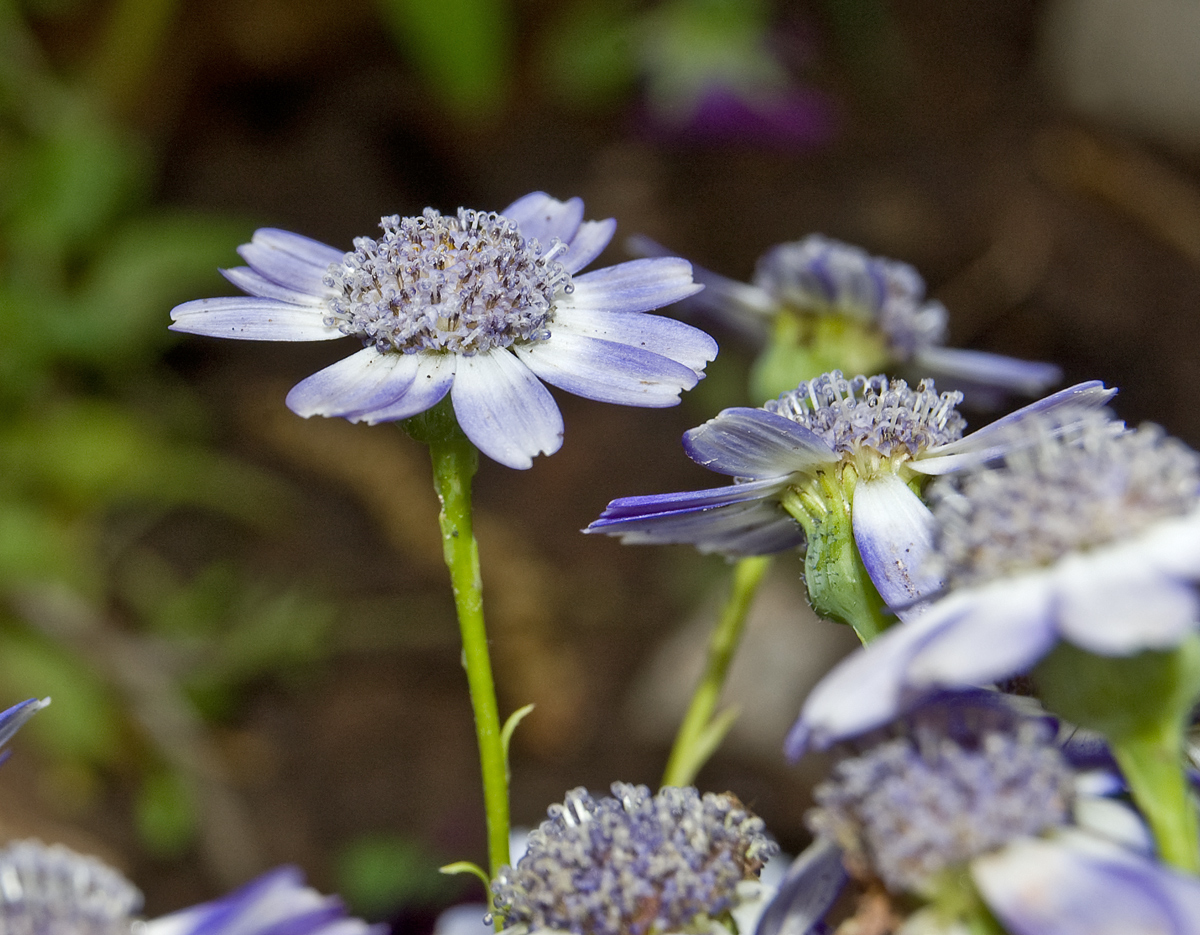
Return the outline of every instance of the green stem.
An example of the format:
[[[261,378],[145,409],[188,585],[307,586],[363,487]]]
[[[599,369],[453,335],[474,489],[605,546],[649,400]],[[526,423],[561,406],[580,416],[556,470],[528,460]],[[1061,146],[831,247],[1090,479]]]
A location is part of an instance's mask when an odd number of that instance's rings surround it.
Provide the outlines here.
[[[706,668],[695,690],[688,710],[679,728],[662,780],[662,786],[687,786],[693,783],[698,772],[713,753],[732,724],[737,711],[714,720],[713,716],[731,664],[738,647],[752,600],[771,563],[769,555],[742,558],[734,567],[730,593],[708,643]]]
[[[439,518],[445,562],[449,571],[463,645],[463,657],[474,714],[481,766],[487,829],[490,872],[493,879],[501,866],[509,863],[509,808],[507,762],[484,621],[479,553],[472,526],[471,480],[477,466],[478,452],[460,431],[448,406],[442,405],[405,424],[412,435],[430,446],[434,484],[441,503]]]
[[[1197,813],[1186,776],[1181,766],[1182,754],[1178,731],[1171,725],[1164,725],[1164,729],[1112,740],[1113,753],[1128,784],[1134,800],[1150,826],[1164,861],[1193,874],[1200,873],[1200,840],[1198,836]]]

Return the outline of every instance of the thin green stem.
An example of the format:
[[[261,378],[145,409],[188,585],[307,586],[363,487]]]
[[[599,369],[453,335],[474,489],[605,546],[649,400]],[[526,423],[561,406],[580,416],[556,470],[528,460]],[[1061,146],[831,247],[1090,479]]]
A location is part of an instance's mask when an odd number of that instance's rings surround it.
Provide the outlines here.
[[[1200,841],[1195,804],[1182,766],[1182,753],[1178,730],[1167,724],[1164,729],[1126,736],[1111,742],[1112,749],[1135,802],[1150,826],[1164,861],[1193,874],[1200,873]]]
[[[751,603],[771,563],[769,555],[742,558],[734,567],[730,592],[708,644],[705,670],[695,689],[689,708],[679,728],[662,780],[662,786],[687,786],[693,783],[698,772],[713,753],[732,724],[736,711],[727,717],[713,718],[729,669],[739,644]]]
[[[421,439],[429,444],[432,461],[434,484],[441,503],[440,522],[445,560],[450,576],[463,645],[463,657],[474,714],[481,767],[487,827],[490,872],[493,879],[502,865],[509,863],[509,810],[507,762],[484,621],[479,553],[472,526],[471,499],[471,480],[477,465],[477,451],[454,424],[452,430],[425,433]],[[433,422],[437,414],[432,414],[429,422]]]

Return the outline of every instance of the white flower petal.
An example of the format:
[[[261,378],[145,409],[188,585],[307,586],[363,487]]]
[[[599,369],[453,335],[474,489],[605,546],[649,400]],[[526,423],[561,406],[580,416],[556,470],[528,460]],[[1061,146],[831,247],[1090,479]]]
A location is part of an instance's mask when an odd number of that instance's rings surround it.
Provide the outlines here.
[[[262,228],[255,231],[252,241],[293,256],[314,266],[326,269],[332,264],[341,263],[345,257],[345,252],[308,237],[285,230],[272,228]]]
[[[555,330],[566,330],[576,334],[641,348],[679,362],[698,372],[717,356],[717,343],[705,332],[672,318],[642,313],[608,312],[579,308],[561,307],[553,326]]]
[[[1040,573],[1020,576],[980,587],[956,591],[932,605],[918,621],[946,619],[954,620],[915,653],[905,676],[913,686],[926,688],[956,688],[988,684],[1025,671],[1054,646],[1058,636],[1054,618],[1050,583],[1046,575]]]
[[[786,476],[796,472],[810,471],[836,462],[837,456],[827,443],[809,429],[774,413],[746,407],[738,407],[724,410],[707,422],[684,433],[683,445],[688,456],[699,464],[713,471],[737,477],[761,478]]]
[[[642,312],[660,308],[699,292],[702,287],[693,281],[691,264],[682,259],[671,257],[633,260],[597,270],[574,278],[574,291],[558,300],[561,306],[615,312]]]
[[[546,341],[513,347],[517,355],[540,379],[574,394],[598,401],[646,407],[664,407],[678,404],[680,391],[694,387],[699,377],[693,369],[666,357],[637,348],[575,334],[565,329],[558,329]]]
[[[406,419],[425,411],[440,402],[454,383],[458,359],[454,354],[419,352],[411,356],[416,360],[417,373],[409,388],[396,401],[377,409],[364,409],[353,414],[352,421],[374,424]]]
[[[260,275],[248,267],[235,267],[220,270],[221,274],[234,285],[251,295],[302,305],[308,305],[324,309],[324,299],[282,286]]]
[[[943,585],[940,578],[923,570],[933,549],[936,524],[932,512],[896,474],[886,473],[876,478],[859,481],[855,487],[852,509],[853,534],[865,567],[885,603],[892,608],[904,608],[935,593]]]
[[[1117,799],[1092,795],[1077,795],[1072,808],[1074,823],[1079,827],[1125,848],[1150,857],[1154,855],[1156,845],[1153,836],[1145,822],[1133,807]]]
[[[329,292],[323,281],[331,263],[340,263],[345,255],[331,247],[290,232],[273,229],[260,229],[255,232],[250,243],[238,247],[238,254],[259,274],[290,289],[314,296],[323,296]]]
[[[408,391],[416,378],[418,367],[418,356],[395,353],[381,353],[374,347],[368,347],[310,376],[291,389],[285,402],[294,413],[306,418],[316,415],[331,417],[351,417],[357,413],[385,408],[395,402]]]
[[[563,266],[569,272],[573,274],[584,268],[599,256],[611,241],[616,229],[616,220],[611,218],[603,221],[585,221],[571,240],[568,252],[562,259]]]
[[[576,235],[582,221],[584,209],[582,200],[578,197],[562,202],[543,192],[534,192],[519,199],[499,213],[517,223],[523,237],[527,239],[537,239],[545,252],[550,246],[551,240],[556,237],[568,244]]]
[[[1200,578],[1200,507],[1185,515],[1174,519],[1163,520],[1155,524],[1142,536],[1130,544],[1144,556],[1145,561],[1160,572],[1194,581]]]
[[[184,303],[173,308],[171,330],[214,337],[269,341],[312,341],[336,339],[344,336],[338,329],[324,325],[325,310],[323,306],[307,306],[250,296],[201,299]]]
[[[916,351],[913,361],[919,371],[938,377],[942,375],[985,386],[1000,387],[1031,396],[1036,395],[1062,379],[1062,369],[1050,363],[1027,361],[988,352],[935,346],[929,346]]]
[[[517,469],[526,469],[532,466],[532,458],[540,453],[553,454],[562,445],[563,425],[561,414],[551,395],[523,363],[506,350],[495,350],[460,359],[451,394],[457,419],[466,436],[486,455],[498,462]]]
[[[1060,628],[1064,638],[1086,650],[1102,655],[1131,655],[1146,649],[1165,649],[1176,645],[1197,627],[1200,608],[1193,585],[1167,577],[1148,565],[1144,557],[1129,549],[1111,549],[1067,556],[1055,566],[1055,581],[1058,593]]]

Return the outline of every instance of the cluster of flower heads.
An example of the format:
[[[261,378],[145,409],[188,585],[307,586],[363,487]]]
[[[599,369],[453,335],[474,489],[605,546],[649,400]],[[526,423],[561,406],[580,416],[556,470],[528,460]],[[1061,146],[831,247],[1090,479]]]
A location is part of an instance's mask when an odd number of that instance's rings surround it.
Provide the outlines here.
[[[755,880],[766,861],[779,850],[765,833],[763,823],[732,795],[700,794],[693,788],[666,787],[653,796],[646,787],[614,782],[611,797],[594,798],[582,788],[571,791],[562,805],[550,806],[547,819],[529,837],[527,851],[514,868],[503,867],[493,884],[495,907],[508,926],[524,925],[531,931],[548,929],[584,935],[637,935],[692,931],[733,910],[742,898],[743,883]]]

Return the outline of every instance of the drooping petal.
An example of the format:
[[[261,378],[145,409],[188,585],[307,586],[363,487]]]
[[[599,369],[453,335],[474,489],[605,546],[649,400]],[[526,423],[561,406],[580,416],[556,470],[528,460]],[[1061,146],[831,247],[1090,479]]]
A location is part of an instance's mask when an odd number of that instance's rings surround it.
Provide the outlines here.
[[[219,272],[229,281],[239,288],[251,295],[299,305],[308,305],[325,309],[323,299],[282,286],[262,276],[248,267],[234,267],[229,269],[223,269]]]
[[[855,541],[868,573],[884,601],[890,608],[904,608],[935,593],[942,585],[941,579],[927,570],[927,559],[933,551],[936,524],[932,512],[898,476],[889,472],[869,480],[860,480],[854,490],[852,517]]]
[[[625,544],[690,544],[703,552],[716,552],[731,556],[770,554],[803,544],[803,532],[793,518],[781,509],[775,498],[786,482],[770,479],[706,490],[624,498],[612,501],[601,516],[583,531],[619,536]]]
[[[779,886],[775,897],[764,911],[753,935],[809,935],[824,918],[848,880],[841,849],[825,838],[818,838],[793,862]]]
[[[573,274],[584,268],[599,256],[611,241],[617,226],[616,220],[611,218],[603,221],[586,221],[581,224],[578,231],[570,241],[568,253],[562,257],[563,266],[568,272]]]
[[[633,260],[600,269],[574,278],[574,291],[558,301],[561,306],[616,312],[642,312],[663,307],[698,292],[702,287],[693,281],[691,266],[686,260],[671,257]]]
[[[1058,639],[1050,582],[1044,573],[1034,573],[975,588],[957,591],[931,606],[919,620],[943,621],[948,623],[912,655],[905,674],[908,683],[917,688],[955,688],[988,684],[1025,671],[1050,650]]]
[[[548,249],[553,238],[558,238],[568,244],[575,236],[583,219],[584,206],[582,200],[577,197],[562,202],[543,192],[533,192],[519,199],[499,213],[517,223],[523,237],[527,239],[537,239],[544,250]]]
[[[933,692],[914,690],[907,685],[906,674],[913,656],[934,636],[955,621],[928,612],[911,621],[894,626],[863,648],[855,651],[840,662],[819,682],[809,695],[785,742],[785,755],[795,760],[809,749],[822,749],[838,741],[856,736],[894,720]]]
[[[406,419],[425,411],[438,403],[449,391],[454,382],[458,357],[448,353],[418,353],[413,355],[417,364],[416,376],[404,394],[389,404],[377,409],[364,409],[353,414],[353,421],[375,424]]]
[[[1060,834],[1053,839],[1029,838],[1017,839],[999,851],[975,859],[971,865],[971,876],[990,909],[1012,935],[1194,935],[1200,915],[1200,882],[1146,859],[1080,833]]]
[[[291,389],[285,403],[295,413],[306,418],[316,415],[331,417],[349,417],[361,412],[382,409],[395,402],[409,390],[417,375],[419,354],[381,353],[372,345],[310,376]]]
[[[683,444],[688,456],[701,465],[716,472],[739,477],[763,478],[785,476],[797,471],[809,471],[836,461],[836,454],[828,444],[808,429],[779,415],[760,409],[737,407],[724,410],[711,420],[685,433]]]
[[[1200,625],[1200,605],[1193,584],[1166,576],[1148,565],[1143,557],[1128,548],[1067,555],[1054,569],[1062,637],[1088,651],[1103,655],[1131,655],[1146,649],[1165,649],[1176,645]]]
[[[913,358],[918,369],[935,377],[943,375],[983,386],[997,387],[1031,396],[1039,394],[1062,379],[1061,368],[1049,363],[1028,361],[997,354],[973,350],[951,348],[936,345],[918,349]]]
[[[542,380],[574,394],[598,401],[645,407],[664,407],[678,404],[680,391],[693,388],[700,378],[693,369],[661,355],[626,345],[575,334],[566,329],[558,329],[548,340],[532,344],[514,345],[517,356]]]
[[[508,467],[526,469],[532,466],[532,458],[540,453],[551,454],[561,447],[564,427],[560,411],[549,392],[526,366],[506,350],[496,349],[460,359],[451,394],[457,419],[466,436],[487,456]]]
[[[707,363],[715,359],[718,349],[716,342],[705,332],[672,318],[642,313],[608,312],[579,308],[560,308],[554,324],[555,330],[564,329],[572,333],[641,348],[679,362],[698,372],[702,371]]]
[[[1021,443],[1020,434],[1012,430],[1022,421],[1033,415],[1043,415],[1069,409],[1089,410],[1103,407],[1116,393],[1115,389],[1105,388],[1100,381],[1087,381],[1059,391],[1005,416],[955,442],[931,448],[910,463],[912,470],[927,474],[944,474],[989,461],[1001,456]],[[1059,429],[1065,433],[1075,422],[1065,422]]]
[[[344,256],[342,252],[313,240],[285,231],[274,229],[258,229],[254,234],[250,243],[238,247],[238,254],[259,274],[287,288],[318,297],[328,294],[329,290],[323,281],[330,265],[341,262]]]
[[[24,724],[36,713],[50,704],[50,698],[40,699],[30,699],[12,706],[0,713],[0,747],[7,743]]]
[[[269,341],[312,341],[336,339],[344,336],[337,328],[324,325],[325,311],[323,306],[300,305],[251,296],[201,299],[187,302],[175,307],[171,313],[172,321],[171,330],[214,337]]]

